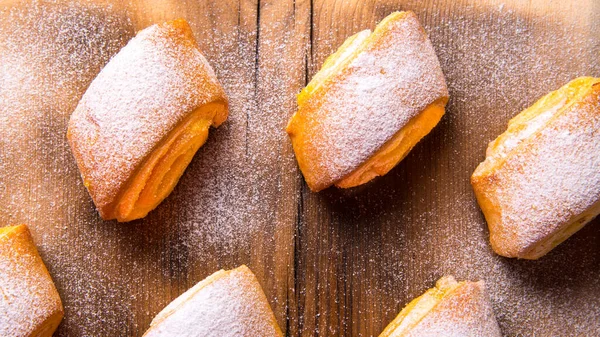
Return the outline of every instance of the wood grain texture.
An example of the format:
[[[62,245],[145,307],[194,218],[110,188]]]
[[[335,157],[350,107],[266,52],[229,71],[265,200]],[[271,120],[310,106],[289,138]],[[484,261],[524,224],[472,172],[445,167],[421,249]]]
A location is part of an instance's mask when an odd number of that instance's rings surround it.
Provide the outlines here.
[[[377,336],[405,304],[431,286],[441,275],[452,274],[458,279],[485,279],[504,335],[600,336],[600,220],[595,220],[540,261],[519,261],[498,257],[489,250],[487,227],[470,188],[469,176],[483,158],[486,145],[504,130],[509,119],[541,96],[579,75],[600,76],[600,3],[596,1],[491,0],[433,1],[235,0],[216,1],[136,0],[126,1],[0,2],[0,126],[4,133],[0,141],[0,225],[27,223],[59,290],[65,307],[65,318],[56,336],[141,336],[156,313],[185,290],[220,268],[231,269],[245,262],[257,275],[283,331],[289,336]],[[84,187],[65,139],[67,121],[82,93],[103,65],[139,30],[150,24],[181,17],[189,21],[201,48],[218,75],[231,101],[230,119],[220,128],[211,130],[207,143],[200,149],[170,197],[144,219],[126,224],[101,221]],[[419,16],[439,56],[452,95],[445,118],[393,171],[369,184],[352,190],[329,189],[317,194],[309,192],[299,172],[284,127],[296,108],[295,97],[324,61],[351,34],[370,27],[395,10],[413,10]]]

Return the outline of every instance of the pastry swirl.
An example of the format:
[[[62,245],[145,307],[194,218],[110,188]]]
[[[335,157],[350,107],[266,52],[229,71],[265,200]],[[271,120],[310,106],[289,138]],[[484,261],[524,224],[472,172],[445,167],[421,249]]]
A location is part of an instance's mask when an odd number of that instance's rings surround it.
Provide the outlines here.
[[[105,67],[90,85],[71,117],[67,135],[83,179],[102,218],[128,221],[144,217],[170,194],[195,153],[206,141],[210,126],[217,127],[227,119],[228,103],[224,92],[208,62],[200,52],[189,25],[183,20],[177,20],[151,26],[139,32]]]
[[[444,107],[448,100],[448,92],[440,65],[432,45],[413,12],[396,12],[385,18],[373,32],[366,30],[349,37],[338,50],[326,60],[322,68],[298,96],[298,109],[288,122],[287,131],[291,139],[298,163],[308,185],[315,192],[333,185],[344,188],[360,185],[380,175],[384,175],[406,156],[413,146],[437,124],[444,113]]]

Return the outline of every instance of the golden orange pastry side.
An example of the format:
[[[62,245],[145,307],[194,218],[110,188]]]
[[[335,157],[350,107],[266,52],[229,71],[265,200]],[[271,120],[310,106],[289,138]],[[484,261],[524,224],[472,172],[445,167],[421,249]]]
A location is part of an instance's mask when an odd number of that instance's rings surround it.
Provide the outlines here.
[[[139,32],[105,67],[91,84],[71,117],[67,136],[84,181],[102,218],[129,221],[144,217],[169,195],[198,149],[205,143],[211,126],[217,127],[226,120],[228,112],[228,102],[225,94],[208,62],[200,52],[189,25],[183,20],[176,20],[151,26]]]
[[[508,130],[488,145],[485,160],[477,168],[471,178],[476,197],[488,224],[492,248],[500,255],[527,259],[536,259],[544,255],[573,234],[600,213],[600,78],[583,77],[575,79],[556,91],[550,93],[509,121]]]
[[[298,163],[308,185],[315,192],[333,185],[344,188],[353,187],[367,182],[377,176],[385,174],[401,161],[420,139],[430,132],[443,116],[448,97],[448,92],[440,65],[432,45],[413,12],[397,12],[391,14],[378,24],[373,32],[366,30],[349,37],[336,52],[327,59],[320,70],[298,96],[298,110],[291,118],[286,129],[291,139]]]
[[[197,337],[258,336],[267,337],[271,336],[282,337],[282,333],[259,283],[255,276],[247,266],[243,265],[235,269],[226,271],[222,270],[216,272],[194,286],[177,298],[166,307],[154,318],[144,336],[149,337],[164,336],[162,337],[181,336]]]
[[[483,281],[475,282],[457,282],[453,277],[447,276],[437,281],[435,288],[430,289],[422,295],[410,302],[384,330],[379,337],[440,336],[453,335],[451,336],[478,337],[487,336],[491,337],[502,336],[491,306]]]
[[[0,228],[0,336],[33,336],[48,337],[52,335],[62,320],[64,311],[60,297],[48,271],[45,266],[34,244],[30,232],[25,224]]]

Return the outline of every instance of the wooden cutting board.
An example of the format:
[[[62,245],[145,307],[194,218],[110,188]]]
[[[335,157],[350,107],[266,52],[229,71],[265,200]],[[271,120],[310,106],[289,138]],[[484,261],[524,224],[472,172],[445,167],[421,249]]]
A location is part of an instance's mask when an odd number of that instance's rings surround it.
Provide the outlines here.
[[[506,336],[600,336],[600,228],[598,218],[539,261],[522,261],[494,256],[488,244],[488,231],[469,184],[469,176],[483,158],[487,143],[504,131],[508,120],[541,96],[580,75],[600,76],[600,2],[596,0],[412,1],[255,0],[179,1],[1,1],[0,8],[0,225],[27,223],[55,281],[65,305],[65,318],[56,334],[60,336],[141,336],[156,313],[185,290],[218,269],[247,264],[259,278],[282,329],[290,336],[377,336],[407,302],[433,285],[436,279],[449,273],[460,279],[486,280],[500,326]],[[230,120],[212,132],[206,145],[200,149],[171,196],[143,220],[125,224],[101,221],[83,184],[65,138],[67,121],[83,92],[102,66],[139,30],[151,24],[179,17],[188,19],[202,48],[231,99]],[[429,34],[440,59],[452,95],[446,114],[438,126],[389,174],[367,185],[350,191],[330,189],[317,194],[308,190],[298,169],[284,127],[296,107],[295,96],[334,50],[351,34],[370,27],[395,10],[414,10]]]

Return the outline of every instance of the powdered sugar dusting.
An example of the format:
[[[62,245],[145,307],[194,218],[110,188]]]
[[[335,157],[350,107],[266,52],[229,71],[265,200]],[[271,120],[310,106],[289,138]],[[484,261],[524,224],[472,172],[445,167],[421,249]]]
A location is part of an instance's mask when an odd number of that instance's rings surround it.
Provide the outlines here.
[[[600,64],[594,60],[600,49],[594,34],[599,28],[600,21],[585,18],[589,11],[554,13],[552,24],[546,16],[530,14],[544,6],[540,2],[526,18],[517,2],[504,4],[499,11],[482,3],[460,6],[453,15],[436,10],[426,13],[433,24],[424,24],[438,53],[449,87],[451,100],[437,136],[433,142],[436,152],[432,162],[416,166],[425,177],[430,176],[435,180],[422,179],[424,186],[410,185],[418,194],[431,201],[425,191],[436,192],[430,211],[416,218],[415,228],[421,228],[415,247],[428,250],[430,244],[438,246],[439,253],[424,258],[426,280],[434,282],[436,275],[453,274],[459,279],[481,279],[485,281],[504,336],[532,336],[552,333],[566,335],[600,335],[600,298],[589,295],[600,289],[598,238],[600,233],[597,220],[538,261],[518,261],[497,256],[491,251],[487,226],[472,193],[469,178],[484,156],[487,144],[505,130],[508,121],[542,96],[579,76],[600,76]],[[413,160],[428,160],[427,149],[421,149],[422,153]],[[566,15],[564,21],[556,20],[555,15]],[[412,246],[414,241],[408,240],[406,247]],[[410,224],[414,217],[401,222]],[[573,62],[574,57],[581,62]]]
[[[502,336],[493,311],[485,286],[484,282],[471,282],[467,281],[442,299],[437,305],[404,336],[408,337],[429,336],[460,337],[497,337]]]
[[[293,153],[281,150],[290,144],[284,130],[288,114],[295,109],[295,92],[287,89],[297,81],[297,90],[302,89],[298,77],[303,77],[301,55],[288,55],[284,58],[257,57],[256,27],[247,27],[247,22],[232,33],[215,28],[210,31],[211,39],[198,39],[200,47],[214,69],[230,100],[230,116],[226,123],[214,131],[208,142],[200,149],[171,197],[164,202],[179,204],[178,225],[183,235],[177,245],[189,248],[190,255],[201,260],[210,259],[216,253],[226,261],[232,260],[231,254],[249,253],[251,249],[265,249],[251,246],[253,241],[258,240],[275,244],[275,237],[264,237],[268,233],[276,233],[278,224],[284,225],[287,230],[291,224],[282,222],[283,213],[293,214],[287,209],[283,209],[284,198],[296,196],[282,196],[283,188],[289,186],[288,173],[279,167],[284,165],[292,170],[296,169]],[[296,46],[302,34],[286,30],[286,22],[274,23],[260,28],[262,36],[271,36],[272,39],[261,40],[259,49],[270,55],[283,55]],[[228,8],[212,8],[216,17]],[[291,184],[296,184],[295,176]]]
[[[500,325],[506,336],[530,336],[554,334],[600,336],[599,308],[600,264],[598,219],[593,222],[539,261],[517,261],[492,254],[486,225],[472,194],[469,177],[484,157],[485,145],[504,130],[508,120],[544,94],[581,75],[599,75],[597,25],[585,24],[589,12],[563,11],[569,20],[559,23],[546,16],[524,17],[509,0],[487,8],[479,1],[420,9],[420,2],[411,2],[410,8],[379,2],[372,25],[396,9],[414,9],[433,42],[452,95],[445,117],[397,168],[354,195],[341,195],[335,189],[317,194],[303,193],[304,202],[287,188],[303,181],[296,173],[293,153],[281,151],[290,144],[283,130],[290,115],[295,111],[294,97],[283,94],[291,79],[303,83],[304,71],[291,71],[302,54],[290,21],[269,22],[264,12],[274,7],[261,0],[263,27],[259,39],[267,63],[256,65],[256,8],[242,7],[240,20],[223,20],[236,7],[217,0],[195,11],[175,5],[136,29],[168,19],[187,17],[201,48],[231,100],[229,120],[211,133],[170,197],[145,219],[125,225],[101,221],[83,185],[64,135],[69,115],[98,70],[134,35],[130,21],[116,8],[76,6],[70,2],[54,9],[29,7],[28,24],[19,25],[21,37],[28,36],[37,41],[1,70],[23,79],[22,85],[14,83],[9,102],[27,115],[5,108],[7,93],[2,91],[0,121],[5,137],[0,137],[0,217],[6,222],[30,222],[33,236],[65,303],[65,317],[57,335],[142,335],[153,316],[175,297],[217,269],[234,267],[249,260],[284,328],[288,303],[290,332],[376,336],[412,298],[419,295],[441,276],[451,274],[462,280],[485,280]],[[288,245],[271,235],[292,226],[282,214],[292,213],[299,208],[301,221],[298,238],[297,285],[279,283],[270,266],[285,264],[271,256],[270,245]],[[352,32],[342,32],[347,20],[335,20],[329,28],[314,16],[321,35],[314,32],[313,49],[324,50],[321,61]],[[29,51],[42,59],[73,61],[65,71],[46,76],[45,67],[38,67]],[[67,75],[83,79],[74,97],[57,97],[53,80],[72,83]],[[40,33],[57,26],[70,27],[56,54],[48,50],[52,37]],[[291,288],[289,298],[272,296],[276,287]],[[355,32],[367,27],[363,20],[353,20]],[[336,2],[338,8],[347,3],[362,8],[364,2]],[[254,87],[256,77],[263,79],[261,93]],[[163,10],[143,9],[141,17]],[[46,91],[46,100],[34,98]],[[13,112],[8,122],[4,111]],[[66,50],[78,51],[73,57]]]
[[[416,263],[425,269],[426,282],[433,282],[438,275],[453,274],[459,279],[481,279],[485,281],[504,335],[511,336],[545,335],[550,331],[562,335],[600,335],[600,322],[597,318],[600,310],[600,299],[589,295],[600,289],[598,262],[600,257],[597,247],[599,236],[597,220],[538,261],[518,261],[497,256],[491,251],[487,226],[472,193],[468,178],[484,156],[486,145],[505,129],[509,120],[540,97],[578,76],[600,74],[600,65],[591,57],[600,52],[600,46],[593,39],[593,32],[598,30],[598,21],[586,24],[573,18],[548,28],[548,17],[538,16],[524,18],[514,4],[504,6],[500,13],[482,4],[461,6],[458,13],[451,15],[436,10],[428,13],[432,24],[424,24],[439,56],[449,87],[451,99],[446,116],[438,127],[440,131],[432,142],[436,153],[429,155],[429,149],[422,147],[412,160],[418,162],[406,169],[417,169],[424,176],[421,187],[413,184],[402,187],[413,189],[418,196],[430,201],[430,211],[418,216],[411,216],[411,207],[402,209],[409,218],[398,221],[420,230],[413,240],[409,239],[395,256],[417,249],[426,251],[435,244],[437,253],[429,254]],[[391,268],[400,264],[395,260],[389,262]],[[572,62],[574,55],[583,62]],[[585,14],[572,12],[573,17]],[[429,197],[427,191],[435,194],[434,198]],[[397,280],[404,285],[405,278]]]
[[[0,141],[3,151],[0,151],[0,168],[6,174],[0,182],[1,199],[3,207],[0,211],[9,219],[15,219],[18,214],[30,214],[32,209],[39,208],[39,203],[29,198],[34,197],[44,198],[39,202],[50,203],[53,197],[60,194],[60,188],[52,183],[48,166],[56,166],[64,161],[61,155],[67,144],[62,141],[66,132],[65,125],[83,90],[108,59],[124,42],[121,35],[133,30],[124,16],[115,13],[111,7],[104,9],[93,4],[59,3],[48,1],[28,1],[15,6],[9,3],[0,8],[2,18],[0,48],[0,126],[4,135]],[[33,172],[36,167],[47,171],[34,180],[22,171]],[[19,191],[15,186],[29,186],[28,191]],[[32,200],[31,205],[17,204],[26,200]],[[69,169],[62,164],[61,170]]]
[[[58,331],[59,335],[94,335],[99,326],[111,325],[116,328],[130,314],[128,303],[131,299],[123,291],[123,279],[113,277],[97,264],[103,261],[115,267],[115,246],[106,242],[106,228],[95,228],[89,219],[98,217],[83,185],[65,137],[69,118],[86,88],[104,65],[135,33],[130,19],[119,5],[98,4],[88,1],[33,1],[3,2],[0,8],[0,123],[3,135],[0,139],[0,215],[3,225],[14,223],[27,223],[44,262],[48,268],[65,306],[65,317]],[[126,274],[127,283],[136,283]],[[128,270],[135,270],[133,259]]]
[[[420,295],[442,275],[454,275],[457,279],[484,280],[503,334],[507,336],[600,336],[600,298],[596,295],[600,285],[599,222],[597,218],[564,243],[538,261],[522,261],[500,257],[491,251],[487,226],[473,194],[469,179],[474,170],[484,157],[487,144],[505,130],[509,120],[540,97],[579,76],[598,76],[600,72],[597,56],[600,52],[597,36],[600,21],[590,19],[591,11],[567,11],[568,4],[551,7],[552,15],[537,15],[547,2],[502,1],[502,6],[481,1],[469,1],[441,7],[431,6],[424,8],[415,3],[400,6],[385,3],[375,7],[374,21],[395,10],[415,10],[435,48],[448,84],[451,98],[444,117],[436,128],[393,171],[369,184],[351,191],[327,190],[305,198],[306,219],[301,264],[307,272],[306,298],[316,293],[302,320],[308,333],[316,320],[320,333],[367,336],[377,335],[411,299]],[[336,20],[340,14],[353,13],[353,4],[342,7],[330,25],[322,24],[319,28],[320,39],[314,42],[322,52],[316,58],[323,59],[352,31],[340,32],[337,41],[331,41],[327,34],[344,25]],[[330,12],[323,11],[315,16],[325,23]],[[320,317],[313,321],[312,311],[318,311]]]

